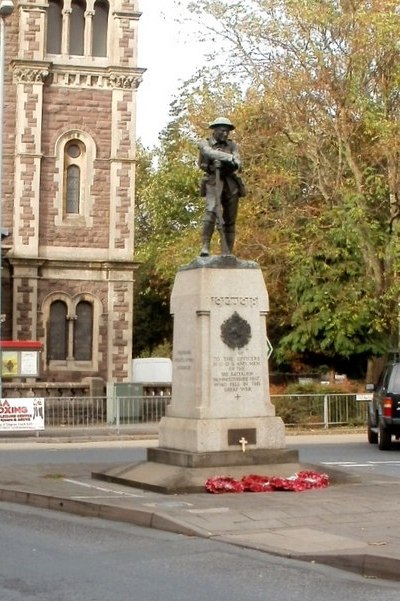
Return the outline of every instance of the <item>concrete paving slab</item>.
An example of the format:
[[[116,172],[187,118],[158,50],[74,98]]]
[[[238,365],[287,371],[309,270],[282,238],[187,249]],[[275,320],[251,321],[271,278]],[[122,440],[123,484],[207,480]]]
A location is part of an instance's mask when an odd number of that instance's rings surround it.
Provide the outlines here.
[[[219,539],[240,544],[267,551],[273,549],[275,553],[279,550],[282,554],[313,554],[349,551],[350,550],[365,551],[366,547],[365,543],[348,537],[339,536],[320,530],[309,528],[283,528],[275,530],[270,530],[262,532],[241,534],[233,534],[226,536],[218,536]]]

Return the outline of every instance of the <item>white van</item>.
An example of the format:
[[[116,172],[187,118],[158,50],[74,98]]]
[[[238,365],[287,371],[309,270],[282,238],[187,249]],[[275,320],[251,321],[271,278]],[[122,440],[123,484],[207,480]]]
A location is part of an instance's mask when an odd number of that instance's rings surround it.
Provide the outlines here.
[[[135,383],[168,384],[172,384],[172,361],[168,358],[155,358],[141,358],[133,359],[132,366],[132,381]]]

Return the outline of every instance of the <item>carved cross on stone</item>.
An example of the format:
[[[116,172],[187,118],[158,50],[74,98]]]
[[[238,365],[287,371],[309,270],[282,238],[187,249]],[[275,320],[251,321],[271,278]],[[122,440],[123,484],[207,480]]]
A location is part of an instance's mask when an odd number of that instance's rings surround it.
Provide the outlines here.
[[[242,436],[240,440],[239,439],[239,444],[240,444],[242,448],[242,452],[245,452],[246,450],[246,446],[248,443],[248,441]]]

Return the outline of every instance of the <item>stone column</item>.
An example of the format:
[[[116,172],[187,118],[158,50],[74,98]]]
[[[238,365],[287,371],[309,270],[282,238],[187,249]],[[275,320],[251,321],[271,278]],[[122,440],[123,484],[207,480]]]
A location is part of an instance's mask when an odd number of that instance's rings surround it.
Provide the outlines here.
[[[14,254],[23,257],[37,257],[39,245],[40,186],[41,161],[42,155],[41,150],[43,83],[49,73],[45,65],[41,67],[16,66],[14,70],[14,80],[17,84],[17,110],[18,118],[16,123],[15,144],[15,187],[13,249]]]
[[[12,340],[37,340],[38,302],[38,289],[39,271],[42,261],[14,259],[10,258],[10,262],[13,267],[13,293],[12,298],[13,306],[12,315],[13,313],[12,336]]]

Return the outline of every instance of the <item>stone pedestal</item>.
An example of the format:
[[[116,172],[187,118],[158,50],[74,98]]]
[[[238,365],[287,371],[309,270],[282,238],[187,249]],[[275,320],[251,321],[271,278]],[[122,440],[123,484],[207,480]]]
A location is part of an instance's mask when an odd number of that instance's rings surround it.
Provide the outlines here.
[[[284,426],[282,420],[275,416],[275,407],[270,403],[267,349],[266,316],[269,309],[268,296],[261,270],[256,263],[240,261],[234,257],[214,257],[205,259],[198,259],[178,272],[171,297],[171,311],[174,317],[172,401],[160,425],[159,436],[160,447],[196,453],[262,449],[285,449]]]
[[[267,292],[259,266],[255,263],[240,261],[231,255],[196,260],[178,271],[171,298],[171,311],[174,316],[173,369],[172,400],[159,427],[159,447],[148,449],[146,461],[139,464],[119,466],[92,476],[100,479],[171,494],[204,491],[206,480],[221,473],[239,478],[255,472],[261,475],[288,475],[300,469],[297,451],[285,449],[284,423],[275,414],[275,409],[270,400],[267,349],[266,316],[269,308]]]

